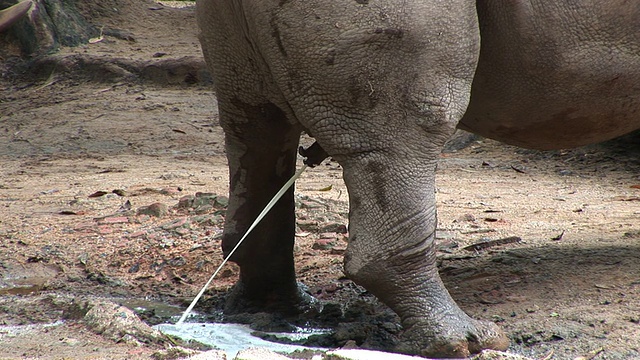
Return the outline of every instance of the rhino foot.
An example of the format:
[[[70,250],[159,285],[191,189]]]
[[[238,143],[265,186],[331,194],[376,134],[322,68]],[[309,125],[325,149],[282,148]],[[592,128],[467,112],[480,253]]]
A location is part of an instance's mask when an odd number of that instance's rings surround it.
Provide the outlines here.
[[[485,349],[506,350],[509,345],[509,340],[498,326],[491,322],[474,320],[464,314],[463,318],[454,318],[442,319],[437,327],[421,322],[414,324],[403,333],[401,341],[396,350],[402,353],[441,358],[466,358]]]

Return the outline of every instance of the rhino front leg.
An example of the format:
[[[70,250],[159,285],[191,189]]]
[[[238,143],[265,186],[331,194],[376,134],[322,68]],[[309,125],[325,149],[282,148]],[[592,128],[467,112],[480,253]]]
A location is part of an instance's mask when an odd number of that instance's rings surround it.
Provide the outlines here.
[[[284,113],[274,104],[268,103],[253,105],[236,101],[232,104],[220,103],[221,124],[224,129],[230,172],[230,200],[224,229],[222,246],[225,256],[231,251],[271,198],[295,172],[296,155],[300,132],[299,126],[290,123]],[[290,189],[245,240],[231,259],[240,266],[240,279],[228,297],[225,313],[269,311],[295,313],[303,299],[296,282],[293,255],[295,229],[293,189]]]
[[[443,357],[465,357],[487,348],[504,350],[510,344],[496,324],[472,319],[459,308],[446,289],[438,274],[434,244],[436,225],[436,214],[434,188],[434,176],[436,161],[439,151],[434,149],[419,153],[386,151],[367,153],[344,162],[344,177],[350,193],[350,240],[345,258],[345,269],[349,277],[366,288],[401,316],[404,331],[403,340],[397,351],[407,353]]]

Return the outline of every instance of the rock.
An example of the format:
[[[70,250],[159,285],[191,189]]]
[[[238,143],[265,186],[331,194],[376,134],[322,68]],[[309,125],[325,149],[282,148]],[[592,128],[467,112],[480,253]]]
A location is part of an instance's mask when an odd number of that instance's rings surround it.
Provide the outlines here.
[[[96,333],[115,342],[123,342],[132,344],[151,343],[165,343],[167,340],[163,334],[141,321],[138,317],[132,310],[109,301],[88,301],[81,307],[87,310],[83,320],[87,327]]]
[[[319,231],[325,233],[333,233],[346,234],[348,231],[347,226],[343,224],[337,223],[327,223],[319,228]]]
[[[266,349],[258,348],[254,348],[250,349],[244,350],[239,351],[234,360],[291,360],[291,358]]]
[[[174,195],[178,194],[183,190],[179,187],[167,187],[169,188],[164,188],[160,190],[160,193],[164,195]]]
[[[346,253],[346,246],[335,246],[331,248],[330,254],[337,255],[344,255],[345,251]]]
[[[190,360],[226,360],[228,359],[225,352],[221,350],[210,350],[212,351],[208,351],[197,354],[187,358]]]
[[[470,360],[533,360],[533,359],[519,355],[510,353],[492,350],[483,350],[481,353],[471,358]]]
[[[168,360],[181,359],[189,357],[198,354],[198,352],[194,350],[189,349],[177,346],[172,348],[157,351],[152,354],[152,358],[156,360]]]
[[[317,250],[330,250],[335,244],[333,240],[331,239],[322,238],[315,241],[313,245],[312,244],[312,249]]]
[[[106,217],[99,221],[99,224],[111,224],[128,223],[129,221],[130,220],[126,217]]]
[[[427,358],[419,357],[399,354],[377,351],[357,349],[339,349],[327,352],[322,359],[325,360],[430,360]],[[469,359],[472,360],[532,360],[532,359],[518,355],[509,353],[491,350],[484,350],[479,354]]]
[[[215,204],[217,196],[215,193],[211,193],[197,192],[195,195],[194,201],[193,202],[192,207],[197,208],[203,205],[211,205]]]
[[[229,198],[225,196],[217,196],[215,201],[216,205],[220,208],[224,208],[228,207],[229,202]]]
[[[179,203],[175,206],[178,208],[187,209],[192,207],[195,199],[195,196],[191,195],[186,195],[179,199]]]
[[[297,220],[297,225],[301,231],[310,232],[317,232],[319,228],[318,222],[313,220]]]
[[[141,207],[137,210],[137,214],[140,215],[148,215],[160,218],[166,216],[168,213],[168,208],[165,204],[161,203],[153,203],[153,204],[146,206]]]
[[[356,349],[338,349],[326,353],[323,360],[429,360],[421,357],[398,354],[379,351]]]
[[[189,219],[187,218],[179,218],[167,223],[160,226],[164,230],[173,230],[182,227],[188,227],[189,225]]]

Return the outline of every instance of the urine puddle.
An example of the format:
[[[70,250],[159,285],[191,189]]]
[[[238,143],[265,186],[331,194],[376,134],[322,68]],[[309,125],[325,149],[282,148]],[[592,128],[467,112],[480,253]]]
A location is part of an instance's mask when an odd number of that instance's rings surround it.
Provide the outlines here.
[[[194,340],[212,346],[217,349],[225,351],[231,359],[241,350],[258,347],[268,349],[272,351],[289,353],[299,350],[313,350],[326,351],[327,349],[279,343],[267,341],[253,335],[254,330],[245,325],[237,324],[215,323],[184,323],[179,326],[168,324],[160,324],[153,327],[168,335],[174,336],[186,340]],[[300,329],[300,331],[293,333],[265,333],[277,337],[297,341],[305,339],[312,335],[325,334],[330,331],[319,329]]]

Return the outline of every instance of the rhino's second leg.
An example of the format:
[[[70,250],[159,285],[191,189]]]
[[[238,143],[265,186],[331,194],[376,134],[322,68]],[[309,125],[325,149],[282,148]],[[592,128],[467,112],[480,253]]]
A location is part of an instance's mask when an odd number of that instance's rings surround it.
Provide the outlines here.
[[[345,179],[350,193],[350,238],[345,260],[345,269],[350,278],[370,291],[400,315],[404,329],[403,341],[397,350],[406,353],[415,353],[425,356],[465,357],[486,348],[505,349],[509,342],[495,324],[472,319],[457,306],[439,277],[434,244],[436,225],[436,216],[434,186],[434,174],[438,151],[434,149],[412,152],[409,148],[399,152],[389,148],[384,152],[374,152],[361,155],[343,162]],[[397,141],[403,144],[414,143],[415,139],[400,137]],[[426,136],[416,131],[416,136]]]
[[[232,104],[220,103],[221,123],[224,129],[230,172],[230,198],[223,238],[223,252],[227,255],[278,190],[295,172],[297,146],[300,133],[299,127],[290,123],[283,112],[271,103],[253,105],[236,102]],[[303,294],[299,291],[295,278],[293,251],[295,229],[293,189],[290,189],[245,240],[231,259],[240,266],[240,278],[233,291],[228,295],[226,312],[243,312],[274,311],[283,313],[296,312],[303,299]]]

